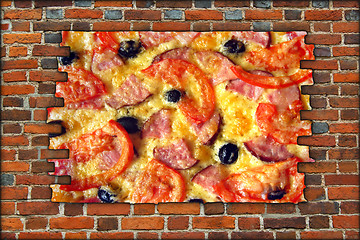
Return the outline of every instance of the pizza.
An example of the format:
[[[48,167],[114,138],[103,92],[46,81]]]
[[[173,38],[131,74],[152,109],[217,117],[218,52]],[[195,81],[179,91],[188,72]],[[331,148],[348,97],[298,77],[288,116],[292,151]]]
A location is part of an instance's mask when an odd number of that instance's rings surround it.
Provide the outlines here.
[[[70,175],[71,184],[52,184],[52,202],[119,202],[142,203],[177,202],[268,202],[275,203],[304,201],[304,174],[297,172],[297,163],[310,161],[308,147],[297,145],[297,137],[311,134],[311,122],[300,120],[300,111],[310,109],[308,96],[300,94],[300,85],[312,85],[312,71],[307,69],[300,69],[300,61],[313,59],[313,45],[304,44],[305,32],[133,32],[62,32],[61,46],[69,46],[70,56],[59,58],[59,71],[68,73],[68,81],[56,83],[56,97],[64,98],[64,107],[48,108],[48,122],[61,124],[64,132],[51,135],[49,149],[69,149],[69,159],[49,159],[55,166],[52,176]]]

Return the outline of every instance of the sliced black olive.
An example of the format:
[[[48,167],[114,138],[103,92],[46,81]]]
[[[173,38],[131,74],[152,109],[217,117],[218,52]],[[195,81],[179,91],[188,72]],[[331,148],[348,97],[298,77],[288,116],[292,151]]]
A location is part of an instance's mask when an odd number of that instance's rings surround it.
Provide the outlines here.
[[[103,189],[99,189],[98,192],[98,196],[101,201],[107,203],[111,203],[115,202],[115,199],[114,198],[116,195],[108,191]]]
[[[227,41],[224,45],[225,48],[228,53],[241,53],[245,51],[245,44],[240,41],[234,39],[230,39],[232,40]]]
[[[138,124],[138,120],[136,118],[132,117],[122,117],[116,120],[118,121],[116,122],[120,123],[129,134],[135,133],[139,131],[140,131]]]
[[[182,94],[181,93],[179,90],[174,89],[169,91],[168,90],[165,94],[165,97],[168,102],[176,103],[177,102],[180,100]]]
[[[203,199],[195,198],[194,199],[190,199],[189,202],[202,203],[204,203],[204,200]]]
[[[59,57],[59,58],[61,65],[69,65],[75,61],[75,60],[79,58],[79,56],[74,52],[70,52],[70,55],[68,56],[63,57]]]
[[[136,57],[139,52],[140,54],[141,48],[141,44],[140,42],[136,42],[132,40],[128,40],[130,41],[124,41],[120,43],[120,48],[119,46],[118,54],[125,59],[132,58]]]
[[[231,143],[227,143],[222,146],[219,151],[219,158],[222,164],[231,164],[235,162],[237,160],[238,156],[238,152],[239,150],[237,146]]]
[[[61,126],[61,132],[57,133],[49,133],[48,135],[50,138],[55,137],[62,135],[66,133],[66,129],[63,125],[63,121],[59,120],[57,120],[55,121],[49,122],[49,124],[60,124]]]
[[[275,200],[283,198],[283,197],[286,193],[286,191],[282,190],[277,190],[275,191],[269,192],[267,195],[268,199],[271,200]]]

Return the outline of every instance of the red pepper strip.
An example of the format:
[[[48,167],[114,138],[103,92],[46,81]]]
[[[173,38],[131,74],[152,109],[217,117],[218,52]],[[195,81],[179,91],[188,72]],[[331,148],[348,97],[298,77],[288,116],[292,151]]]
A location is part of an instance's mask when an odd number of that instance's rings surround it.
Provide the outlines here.
[[[242,69],[241,66],[231,66],[231,69],[234,73],[239,79],[252,85],[264,88],[275,89],[279,89],[288,87],[292,85],[299,84],[307,80],[312,77],[312,70],[308,70],[300,69],[294,74],[289,76],[274,77],[255,75],[257,74],[252,74]]]
[[[87,178],[81,179],[73,179],[70,185],[61,185],[60,188],[61,190],[70,191],[80,191],[96,187],[107,184],[120,175],[128,166],[133,158],[134,151],[133,150],[133,145],[129,136],[125,129],[118,123],[114,120],[110,120],[108,125],[101,129],[110,135],[116,135],[119,142],[121,146],[121,150],[120,157],[116,164],[110,169],[106,171],[96,175],[91,176]]]

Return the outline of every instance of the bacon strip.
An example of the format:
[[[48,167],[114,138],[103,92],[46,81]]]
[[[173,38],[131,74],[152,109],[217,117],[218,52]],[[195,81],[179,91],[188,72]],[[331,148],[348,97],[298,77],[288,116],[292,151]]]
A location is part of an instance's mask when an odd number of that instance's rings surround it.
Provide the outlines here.
[[[163,109],[152,115],[145,123],[141,135],[142,133],[142,138],[148,138],[146,137],[153,138],[165,138],[169,136],[171,132],[171,123],[170,118],[171,114],[170,110]]]
[[[128,106],[135,105],[142,102],[151,95],[151,92],[150,92],[145,88],[141,82],[135,75],[131,75],[121,86],[122,87],[118,88],[111,98],[107,99],[106,102],[107,104],[116,109],[118,109],[124,106]]]

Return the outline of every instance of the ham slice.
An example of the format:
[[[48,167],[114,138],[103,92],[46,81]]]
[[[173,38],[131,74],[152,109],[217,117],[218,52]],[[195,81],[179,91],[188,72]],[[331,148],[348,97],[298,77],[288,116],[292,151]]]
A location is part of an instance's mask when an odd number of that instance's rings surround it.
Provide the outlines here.
[[[128,77],[128,78],[116,91],[106,102],[107,104],[116,109],[118,109],[124,106],[130,106],[135,105],[142,102],[151,95],[151,92],[150,92],[145,88],[141,82],[135,75],[132,75]]]
[[[100,170],[105,170],[105,171],[110,169],[119,161],[121,154],[121,153],[119,150],[115,149],[109,151],[105,151],[99,154],[101,156],[99,156],[101,161],[100,161],[98,166]]]
[[[286,35],[289,41],[290,40],[291,40],[297,37],[304,36],[308,35],[307,34],[307,32],[305,31],[290,31],[292,32],[287,32]]]
[[[194,55],[198,60],[201,70],[203,70],[211,80],[213,85],[216,85],[228,80],[237,79],[237,77],[230,68],[231,66],[235,66],[235,64],[228,58],[222,54],[218,52],[210,51],[199,51],[201,52],[196,52]]]
[[[191,43],[196,37],[200,35],[200,33],[192,32],[178,32],[180,33],[172,32],[140,32],[140,39],[142,43],[143,46],[147,49],[152,47],[157,46],[163,43],[168,42],[174,39],[178,40],[181,43],[185,46]]]
[[[164,59],[178,59],[182,60],[189,61],[190,55],[190,48],[189,48],[183,47],[185,48],[176,48],[165,52],[155,57],[152,63],[153,64],[158,62]]]
[[[235,39],[249,41],[257,43],[263,46],[264,47],[268,47],[270,44],[270,36],[269,32],[262,32],[244,31],[243,32],[239,31],[241,32],[233,32],[233,37],[234,35]]]
[[[214,192],[214,188],[217,184],[221,182],[221,181],[224,177],[224,175],[219,165],[211,165],[207,167],[198,172],[192,179],[191,181],[201,186],[205,189],[211,192]]]
[[[213,114],[211,118],[204,123],[200,124],[195,124],[195,122],[192,126],[192,128],[196,134],[201,143],[206,144],[204,145],[210,144],[215,137],[218,132],[219,127],[221,120],[220,114],[216,112],[216,113]]]
[[[170,145],[163,147],[156,147],[153,152],[154,158],[161,161],[170,167],[174,169],[178,169],[180,170],[187,169],[195,165],[195,164],[199,161],[194,158],[193,158],[191,153],[184,139],[181,139],[176,142]]]
[[[95,51],[93,57],[92,62],[91,69],[93,73],[98,74],[102,71],[104,71],[112,68],[117,66],[121,66],[125,64],[124,63],[123,61],[117,53],[117,52],[110,48],[106,48],[102,51]]]
[[[200,35],[200,33],[198,32],[177,32],[179,33],[175,33],[175,39],[176,39],[184,45],[187,45],[191,43],[194,39]]]
[[[63,176],[67,175],[71,176],[73,173],[73,161],[70,159],[49,159],[48,162],[53,162],[55,167],[54,170],[54,172],[49,172],[49,175]]]
[[[290,158],[294,157],[294,155],[287,150],[286,146],[278,143],[271,137],[268,137],[262,136],[252,140],[244,143],[245,146],[248,151],[253,155],[261,160],[265,162],[279,162],[284,161]]]
[[[270,103],[275,104],[278,111],[283,111],[289,108],[289,109],[300,107],[302,106],[301,97],[300,91],[298,85],[294,85],[292,86],[275,90],[268,94],[267,97]]]
[[[165,138],[169,136],[171,132],[171,123],[170,118],[171,114],[170,110],[163,109],[155,113],[146,121],[142,130],[142,138]]]

